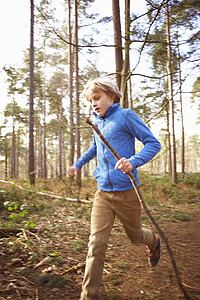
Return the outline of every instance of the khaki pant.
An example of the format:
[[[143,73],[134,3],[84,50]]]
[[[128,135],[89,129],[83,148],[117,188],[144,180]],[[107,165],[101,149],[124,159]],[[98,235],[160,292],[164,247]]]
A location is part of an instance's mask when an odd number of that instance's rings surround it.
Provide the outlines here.
[[[88,253],[86,261],[85,275],[83,280],[81,297],[85,300],[95,300],[99,299],[99,289],[101,282],[104,263],[105,255],[110,234],[114,222],[115,214],[120,219],[129,238],[132,244],[141,243],[146,245],[151,249],[156,246],[157,240],[154,234],[149,230],[141,228],[141,206],[134,189],[133,190],[110,192],[106,192],[99,190],[96,191],[91,216],[91,233],[88,246]]]

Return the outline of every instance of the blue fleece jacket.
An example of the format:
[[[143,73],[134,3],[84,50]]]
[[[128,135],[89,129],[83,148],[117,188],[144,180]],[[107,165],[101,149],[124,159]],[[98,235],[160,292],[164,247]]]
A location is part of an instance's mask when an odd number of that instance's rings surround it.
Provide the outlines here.
[[[129,159],[133,167],[132,171],[139,186],[140,184],[137,168],[143,165],[152,159],[159,151],[161,147],[160,143],[153,135],[147,126],[142,121],[135,112],[129,109],[122,109],[119,104],[116,103],[111,105],[107,111],[104,118],[98,116],[94,113],[96,116],[95,124],[97,124],[100,131],[110,144],[120,156]],[[98,184],[98,188],[104,191],[120,191],[132,189],[133,186],[128,176],[121,171],[120,169],[116,170],[114,168],[117,161],[108,148],[103,143],[95,131],[93,138],[93,145],[80,157],[75,165],[80,170],[82,166],[87,163],[96,156],[98,164],[94,172],[94,176]],[[135,155],[135,137],[145,145],[139,153]]]

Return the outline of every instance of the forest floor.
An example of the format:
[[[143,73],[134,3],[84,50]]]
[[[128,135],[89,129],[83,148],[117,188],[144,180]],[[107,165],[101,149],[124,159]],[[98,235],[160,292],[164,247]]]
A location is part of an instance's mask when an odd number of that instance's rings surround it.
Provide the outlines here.
[[[91,203],[80,203],[64,199],[66,197],[74,196],[77,190],[75,182],[64,184],[55,180],[39,181],[34,188],[24,184],[25,190],[20,189],[12,184],[0,182],[0,212],[1,216],[0,231],[0,300],[8,299],[61,300],[68,300],[79,299],[84,270],[88,239],[90,230],[90,219]],[[192,299],[200,299],[200,190],[190,185],[181,182],[174,186],[168,180],[156,178],[141,174],[145,200],[152,213],[167,236],[175,258],[183,283],[187,285],[186,290]],[[159,264],[153,268],[148,266],[146,249],[144,245],[131,245],[118,219],[116,219],[110,238],[105,262],[101,290],[101,299],[122,299],[126,300],[137,299],[185,299],[178,286],[169,255],[164,241],[162,241],[162,258]],[[80,199],[92,199],[96,186],[94,180],[84,181],[80,193]],[[143,210],[142,219],[142,226],[157,231]],[[59,199],[35,193],[36,188],[63,197]],[[14,234],[10,231],[19,227],[19,232]]]

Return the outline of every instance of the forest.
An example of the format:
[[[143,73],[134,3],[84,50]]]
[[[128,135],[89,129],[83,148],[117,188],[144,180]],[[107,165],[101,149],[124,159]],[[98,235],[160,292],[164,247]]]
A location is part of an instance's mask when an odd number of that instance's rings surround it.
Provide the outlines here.
[[[134,2],[128,1],[117,5],[118,1],[113,1],[111,14],[103,16],[92,12],[95,1],[63,2],[63,17],[62,22],[56,18],[56,3],[49,1],[32,2],[32,9],[30,29],[30,49],[24,50],[24,59],[21,66],[9,65],[3,66],[8,87],[6,105],[4,112],[4,121],[1,125],[1,165],[0,170],[2,178],[28,178],[33,184],[36,178],[44,178],[67,177],[67,168],[90,146],[92,133],[85,123],[85,119],[92,114],[91,108],[81,94],[85,83],[90,79],[101,76],[108,76],[117,82],[123,94],[121,106],[133,109],[156,134],[162,145],[162,150],[159,154],[149,165],[145,166],[145,171],[163,174],[171,174],[172,181],[176,182],[177,172],[187,173],[199,171],[199,164],[200,142],[198,133],[186,135],[184,125],[192,116],[183,112],[183,107],[186,102],[191,105],[195,103],[195,113],[192,117],[198,121],[200,112],[198,103],[200,82],[198,74],[199,66],[199,8],[198,1],[192,1],[146,2],[145,10],[141,15],[134,13]],[[85,167],[79,179],[92,175],[95,165],[93,161]],[[99,67],[98,58],[109,60],[114,59],[110,73],[106,70],[106,66]],[[138,151],[142,148],[138,144]],[[176,131],[180,132],[177,137]]]
[[[90,214],[96,186],[93,174],[97,164],[96,159],[90,160],[74,178],[68,176],[68,169],[92,144],[93,131],[86,121],[88,118],[93,121],[92,108],[81,93],[88,80],[98,77],[108,77],[116,83],[122,94],[121,107],[134,110],[151,130],[161,144],[161,150],[150,162],[139,168],[139,172],[145,203],[168,236],[163,241],[162,260],[155,272],[147,266],[145,249],[130,245],[120,221],[116,219],[107,250],[101,293],[102,300],[117,299],[125,300],[138,299],[199,299],[199,273],[200,263],[199,254],[200,180],[200,136],[197,129],[200,124],[200,78],[199,73],[200,59],[199,55],[200,37],[200,2],[195,0],[111,0],[30,0],[29,46],[23,53],[23,60],[20,64],[4,64],[1,71],[5,76],[7,91],[6,99],[0,99],[1,103],[5,102],[0,125],[0,257],[0,299],[68,300],[79,299],[85,263],[90,225]],[[185,293],[178,286],[172,263],[165,245],[168,237],[178,264]],[[141,224],[151,229],[153,225],[144,212]],[[136,140],[136,152],[142,151],[143,145]]]

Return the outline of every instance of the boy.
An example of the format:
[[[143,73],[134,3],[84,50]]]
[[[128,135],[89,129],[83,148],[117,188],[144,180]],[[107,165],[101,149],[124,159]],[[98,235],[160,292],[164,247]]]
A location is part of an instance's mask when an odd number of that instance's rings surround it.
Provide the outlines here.
[[[160,144],[159,142],[136,114],[131,109],[123,109],[119,105],[121,94],[116,85],[107,79],[98,78],[88,82],[84,89],[83,94],[91,104],[94,111],[93,113],[96,117],[95,123],[104,136],[119,155],[121,158],[118,162],[95,133],[93,137],[93,144],[78,160],[75,165],[69,167],[69,175],[74,177],[76,171],[96,156],[98,164],[94,172],[94,176],[97,181],[98,186],[95,194],[91,216],[91,232],[89,240],[85,272],[82,286],[81,299],[88,300],[95,300],[99,299],[99,289],[101,282],[106,249],[109,237],[114,222],[115,214],[120,219],[129,238],[132,243],[142,243],[148,246],[149,250],[149,265],[156,266],[160,259],[160,237],[149,230],[141,228],[141,206],[131,182],[126,173],[130,171],[134,174],[136,180],[139,186],[139,177],[137,172],[137,168],[151,160],[160,150]],[[144,145],[143,149],[135,156],[135,138],[141,141]]]

